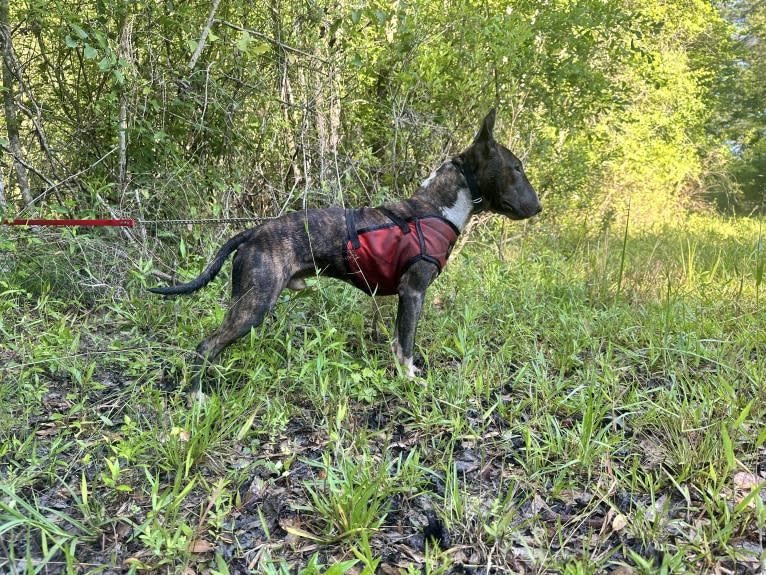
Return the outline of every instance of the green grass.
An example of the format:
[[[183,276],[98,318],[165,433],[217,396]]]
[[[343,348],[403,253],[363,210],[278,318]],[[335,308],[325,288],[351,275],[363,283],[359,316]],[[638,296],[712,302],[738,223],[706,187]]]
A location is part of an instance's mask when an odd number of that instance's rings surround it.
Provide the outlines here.
[[[766,458],[766,333],[761,305],[765,256],[760,222],[694,215],[681,225],[652,232],[619,228],[597,234],[492,221],[473,234],[429,292],[417,340],[426,368],[421,382],[399,377],[387,343],[373,338],[371,301],[346,284],[320,279],[308,292],[283,294],[275,314],[226,352],[207,378],[214,391],[207,402],[191,404],[172,384],[187,378],[190,349],[222,319],[229,287],[223,277],[192,297],[165,301],[143,291],[152,260],[147,252],[126,259],[119,280],[83,295],[82,279],[100,275],[94,251],[77,250],[78,237],[52,238],[65,254],[85,254],[91,272],[66,275],[60,265],[48,282],[43,265],[35,267],[34,283],[23,271],[36,252],[19,249],[0,287],[0,571],[13,573],[98,572],[113,568],[178,573],[187,568],[214,573],[372,573],[381,566],[398,573],[448,573],[460,563],[479,572],[600,573],[628,564],[635,573],[755,572],[766,567],[764,550]],[[206,257],[200,254],[183,259],[188,275],[196,274]],[[395,307],[379,300],[389,328]]]

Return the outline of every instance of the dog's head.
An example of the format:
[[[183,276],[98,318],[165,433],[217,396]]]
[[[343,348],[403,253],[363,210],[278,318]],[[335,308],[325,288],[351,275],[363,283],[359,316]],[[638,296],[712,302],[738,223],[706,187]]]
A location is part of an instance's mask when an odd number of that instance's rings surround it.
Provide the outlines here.
[[[539,213],[542,209],[537,195],[527,178],[520,161],[509,149],[495,141],[493,134],[495,119],[495,112],[493,108],[485,118],[473,144],[460,155],[471,167],[481,199],[478,209],[486,209],[517,220],[529,218]]]

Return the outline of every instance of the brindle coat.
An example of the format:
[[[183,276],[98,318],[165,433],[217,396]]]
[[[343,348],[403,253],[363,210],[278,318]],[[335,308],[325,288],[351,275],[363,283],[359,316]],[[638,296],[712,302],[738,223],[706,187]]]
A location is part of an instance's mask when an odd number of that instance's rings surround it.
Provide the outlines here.
[[[215,359],[227,346],[260,324],[275,304],[283,288],[300,289],[305,287],[304,279],[317,273],[351,282],[344,255],[347,234],[344,208],[328,208],[294,212],[242,232],[230,239],[198,277],[188,283],[167,287],[151,288],[152,292],[164,295],[188,294],[202,288],[215,277],[230,254],[236,251],[233,263],[231,305],[221,325],[197,346],[192,378],[192,391],[199,391],[201,372],[204,364]],[[487,210],[515,219],[529,218],[541,211],[540,203],[523,170],[520,160],[492,137],[496,113],[493,109],[486,117],[473,143],[465,150],[435,170],[423,183],[412,198],[383,206],[403,219],[414,215],[440,214],[462,231],[473,214]],[[397,359],[410,377],[418,373],[413,364],[413,352],[417,322],[420,316],[426,290],[440,272],[435,264],[421,259],[406,269],[398,285],[399,302],[393,348]],[[391,219],[377,208],[364,208],[353,211],[358,228],[391,223]]]

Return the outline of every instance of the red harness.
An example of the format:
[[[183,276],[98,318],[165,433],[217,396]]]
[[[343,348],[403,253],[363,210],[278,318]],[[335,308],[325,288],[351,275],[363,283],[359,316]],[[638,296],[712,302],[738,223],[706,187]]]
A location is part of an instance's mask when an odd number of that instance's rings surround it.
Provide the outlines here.
[[[425,260],[435,264],[440,272],[445,264],[457,239],[459,232],[453,224],[439,215],[427,215],[402,219],[384,208],[379,208],[391,219],[393,223],[356,230],[353,210],[346,210],[346,221],[348,233],[344,254],[348,272],[354,284],[368,294],[393,295],[398,293],[399,280],[404,272],[414,263],[420,260]]]

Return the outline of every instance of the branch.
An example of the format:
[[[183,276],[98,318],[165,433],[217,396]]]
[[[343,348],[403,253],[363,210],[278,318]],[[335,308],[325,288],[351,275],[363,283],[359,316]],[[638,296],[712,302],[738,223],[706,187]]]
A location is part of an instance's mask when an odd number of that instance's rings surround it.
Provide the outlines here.
[[[215,22],[236,30],[243,32],[247,32],[251,35],[261,39],[288,52],[295,53],[315,60],[324,64],[328,64],[328,61],[317,56],[294,47],[287,45],[268,36],[260,32],[242,27],[227,21],[215,19]]]
[[[23,208],[17,215],[20,216],[24,214],[24,212],[46,196],[71,180],[90,170],[103,161],[109,156],[118,150],[118,146],[113,148],[103,156],[87,167],[57,182],[52,181],[27,162],[14,156],[13,152],[4,146],[0,146],[0,150],[7,153],[48,184],[49,187],[32,199],[32,201]]]
[[[188,65],[189,69],[194,69],[198,58],[200,56],[211,28],[215,21],[215,15],[221,0],[213,0],[213,4],[206,24],[202,31],[199,41]]]

